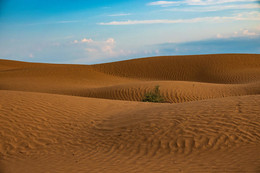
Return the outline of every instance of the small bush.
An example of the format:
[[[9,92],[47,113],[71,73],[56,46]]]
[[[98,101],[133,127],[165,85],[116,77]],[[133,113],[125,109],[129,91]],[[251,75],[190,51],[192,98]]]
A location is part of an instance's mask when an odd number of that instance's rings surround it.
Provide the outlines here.
[[[163,96],[160,95],[159,85],[158,85],[156,86],[155,87],[155,88],[153,92],[149,92],[144,95],[144,99],[141,101],[146,102],[155,102],[160,103],[165,102]]]

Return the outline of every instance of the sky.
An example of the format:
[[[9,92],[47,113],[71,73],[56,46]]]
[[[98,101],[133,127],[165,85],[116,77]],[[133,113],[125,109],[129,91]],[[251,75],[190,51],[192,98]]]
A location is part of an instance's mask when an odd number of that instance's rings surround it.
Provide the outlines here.
[[[142,0],[97,0],[93,1],[87,0],[46,0],[42,1],[36,0],[0,0],[0,59],[7,59],[32,62],[75,64],[93,64],[110,62],[137,58],[154,56],[175,55],[215,54],[226,53],[249,53],[260,54],[260,0],[182,0],[164,1]]]

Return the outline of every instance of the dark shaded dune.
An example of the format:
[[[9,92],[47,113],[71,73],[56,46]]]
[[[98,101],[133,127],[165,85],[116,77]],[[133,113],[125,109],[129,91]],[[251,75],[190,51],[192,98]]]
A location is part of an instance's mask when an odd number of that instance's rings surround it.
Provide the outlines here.
[[[217,83],[244,83],[259,80],[260,76],[260,55],[234,54],[225,54],[221,55],[206,55],[184,56],[174,56],[145,58],[102,64],[95,65],[93,66],[95,69],[105,73],[117,76],[128,77],[149,80],[169,80],[192,81],[202,82]]]

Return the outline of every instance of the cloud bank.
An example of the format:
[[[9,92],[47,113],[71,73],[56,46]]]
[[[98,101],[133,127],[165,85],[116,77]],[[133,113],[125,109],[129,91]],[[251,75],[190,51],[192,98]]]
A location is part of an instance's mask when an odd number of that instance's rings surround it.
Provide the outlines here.
[[[239,37],[223,38],[211,39],[207,40],[197,41],[182,43],[167,43],[154,46],[159,50],[162,55],[183,55],[204,54],[210,54],[231,53],[248,53],[259,54],[260,52],[260,38],[259,36],[257,37]]]
[[[182,12],[210,12],[217,11],[228,10],[245,9],[258,9],[260,8],[260,4],[235,4],[231,5],[212,6],[200,7],[193,7],[179,8],[175,8],[165,9],[164,11]]]
[[[115,21],[104,23],[99,23],[99,25],[128,25],[147,24],[168,24],[185,23],[189,23],[208,22],[215,22],[234,21],[240,21],[244,20],[259,21],[260,19],[260,12],[256,11],[253,12],[241,13],[240,13],[233,16],[224,16],[206,17],[197,18],[187,19],[181,19],[171,20],[167,19],[155,20],[135,20],[119,21]]]
[[[155,1],[147,4],[147,5],[152,6],[160,6],[165,7],[175,5],[179,5],[183,4],[190,5],[202,5],[206,6],[209,5],[213,5],[229,3],[246,2],[258,2],[258,0],[185,0],[183,1]]]

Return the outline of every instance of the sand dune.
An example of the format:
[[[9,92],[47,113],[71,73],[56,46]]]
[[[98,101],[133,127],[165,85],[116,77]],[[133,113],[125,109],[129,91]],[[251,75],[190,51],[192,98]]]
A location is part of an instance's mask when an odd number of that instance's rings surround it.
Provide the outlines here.
[[[109,74],[117,76],[129,77],[148,80],[168,80],[191,81],[203,82],[212,83],[244,83],[259,80],[260,72],[260,64],[259,55],[245,55],[236,54],[232,55],[206,55],[186,56],[164,57],[157,57],[147,58],[103,64],[93,66],[100,71]]]
[[[259,55],[205,55],[201,56],[157,57],[131,60],[90,66],[82,65],[60,65],[50,64],[28,63],[0,60],[0,89],[5,90],[10,90],[29,91],[71,95],[121,100],[140,101],[145,93],[151,90],[157,85],[161,86],[161,91],[167,101],[176,103],[188,101],[195,101],[203,99],[219,98],[223,97],[259,94],[260,83],[260,60]]]
[[[260,82],[251,83],[245,84],[236,84],[238,85],[230,84],[217,84],[194,82],[172,81],[153,81],[151,82],[141,82],[122,85],[118,85],[106,87],[85,89],[85,88],[64,90],[60,91],[60,94],[72,95],[79,96],[97,98],[112,99],[117,100],[140,101],[144,98],[145,93],[153,91],[155,86],[160,85],[160,94],[164,97],[166,102],[171,103],[179,103],[191,101],[195,101],[215,98],[219,98],[233,96],[251,95],[260,94]]]
[[[229,169],[233,172],[255,172],[259,171],[260,123],[259,113],[260,96],[252,96],[232,97],[221,99],[216,99],[179,104],[159,104],[119,101],[114,101],[47,94],[9,91],[1,91],[0,105],[1,121],[1,155],[6,172],[131,172],[172,172],[173,170],[181,172],[192,172],[196,170],[206,172],[224,172]]]
[[[4,60],[0,60],[0,173],[63,172],[196,172],[260,172],[260,75],[260,55],[204,55],[202,56],[186,56],[145,58],[97,65],[69,65],[32,63]],[[140,102],[146,92],[153,90],[156,85],[160,86],[161,93],[168,103],[146,103]]]

